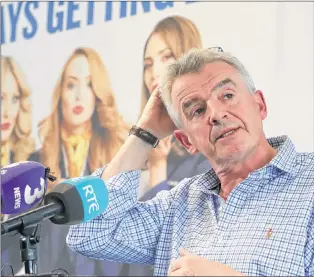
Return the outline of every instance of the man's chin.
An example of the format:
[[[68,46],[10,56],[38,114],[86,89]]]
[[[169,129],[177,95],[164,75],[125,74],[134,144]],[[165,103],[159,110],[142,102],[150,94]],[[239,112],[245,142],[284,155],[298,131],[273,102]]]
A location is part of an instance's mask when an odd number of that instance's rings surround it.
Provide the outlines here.
[[[217,153],[217,157],[218,156],[220,161],[226,161],[226,162],[230,161],[234,161],[241,160],[243,155],[241,150],[234,148],[227,148],[227,147],[222,150],[222,151]]]

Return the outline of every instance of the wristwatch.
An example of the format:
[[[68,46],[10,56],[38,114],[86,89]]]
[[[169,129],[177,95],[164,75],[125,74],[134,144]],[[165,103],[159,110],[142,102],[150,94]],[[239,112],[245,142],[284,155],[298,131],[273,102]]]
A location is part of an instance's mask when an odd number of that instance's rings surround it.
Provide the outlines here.
[[[134,125],[133,125],[129,132],[129,135],[134,135],[140,138],[144,141],[149,144],[154,148],[156,148],[159,142],[159,139],[147,131],[141,128]]]

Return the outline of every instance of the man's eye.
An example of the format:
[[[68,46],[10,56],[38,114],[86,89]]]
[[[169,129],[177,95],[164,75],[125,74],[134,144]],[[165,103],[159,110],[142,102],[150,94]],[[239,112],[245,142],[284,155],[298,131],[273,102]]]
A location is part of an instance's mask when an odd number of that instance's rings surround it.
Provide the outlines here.
[[[205,109],[203,108],[199,108],[197,109],[193,112],[193,116],[197,116],[204,112]]]
[[[233,98],[234,95],[230,93],[226,93],[228,94],[225,94],[223,98],[226,100]]]

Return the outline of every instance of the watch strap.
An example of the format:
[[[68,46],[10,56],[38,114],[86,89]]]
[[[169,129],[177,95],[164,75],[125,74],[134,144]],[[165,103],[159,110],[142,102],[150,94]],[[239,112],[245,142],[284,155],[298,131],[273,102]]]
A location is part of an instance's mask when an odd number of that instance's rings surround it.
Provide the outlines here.
[[[149,144],[154,148],[156,148],[159,142],[159,139],[153,135],[149,132],[141,128],[134,125],[133,125],[129,132],[129,135],[134,135],[140,138],[144,141]]]

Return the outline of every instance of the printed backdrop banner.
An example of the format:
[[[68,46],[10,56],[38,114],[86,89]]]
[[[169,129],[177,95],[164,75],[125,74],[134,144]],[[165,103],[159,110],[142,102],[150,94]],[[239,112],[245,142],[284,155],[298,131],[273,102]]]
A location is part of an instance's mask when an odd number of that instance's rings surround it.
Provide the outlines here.
[[[268,108],[268,115],[263,125],[267,136],[289,135],[299,151],[313,151],[313,3],[271,2],[221,2],[182,1],[106,2],[49,2],[6,2],[1,4],[1,166],[24,160],[38,161],[52,169],[60,180],[90,174],[96,169],[109,162],[121,146],[131,125],[136,123],[150,94],[159,83],[165,66],[193,48],[221,47],[224,51],[232,53],[246,66],[256,85],[264,94]],[[107,276],[152,275],[151,265],[129,265],[111,261],[93,260],[73,252],[65,243],[69,226],[56,226],[45,220],[41,227],[41,241],[39,245],[39,272],[50,272],[56,268],[63,268],[70,274]],[[139,189],[139,200],[151,199],[159,190],[169,190],[184,178],[203,173],[210,169],[208,161],[200,154],[191,156],[171,137],[162,141],[152,153],[142,174]],[[2,237],[2,275],[10,274],[9,263],[13,266],[15,273],[23,273],[19,250],[19,234]],[[49,183],[50,190],[56,183]],[[2,216],[3,221],[9,216]]]

